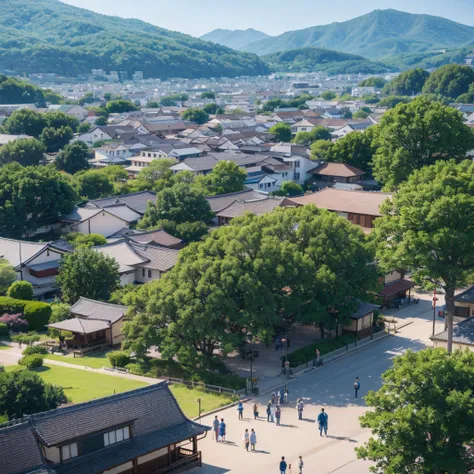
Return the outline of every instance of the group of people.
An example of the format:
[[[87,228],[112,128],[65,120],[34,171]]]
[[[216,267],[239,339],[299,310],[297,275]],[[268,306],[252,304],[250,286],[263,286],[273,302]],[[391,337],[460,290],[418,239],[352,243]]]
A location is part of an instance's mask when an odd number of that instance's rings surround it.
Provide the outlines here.
[[[226,430],[226,425],[223,418],[222,417],[220,422],[217,415],[215,418],[213,422],[213,432],[216,442],[225,442]]]
[[[287,470],[288,470],[288,474],[297,474],[292,472],[292,465],[287,463],[284,456],[282,456],[279,466],[280,474],[287,474]],[[303,474],[304,461],[303,460],[302,456],[299,456],[298,463],[297,461],[298,474]]]

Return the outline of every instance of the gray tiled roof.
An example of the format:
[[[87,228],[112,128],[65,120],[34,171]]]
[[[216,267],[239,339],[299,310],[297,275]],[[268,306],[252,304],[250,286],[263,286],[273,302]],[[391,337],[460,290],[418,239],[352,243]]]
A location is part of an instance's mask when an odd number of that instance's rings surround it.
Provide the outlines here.
[[[177,250],[154,246],[140,244],[131,242],[131,245],[135,252],[144,258],[145,258],[149,261],[139,265],[139,267],[154,269],[164,273],[174,267],[177,262],[179,255],[179,251]]]
[[[35,437],[31,424],[27,421],[16,425],[4,428],[0,428],[0,472],[3,474],[18,474],[32,471],[40,468],[45,464]]]
[[[454,325],[453,330],[453,343],[468,345],[474,345],[474,317],[471,317]],[[447,341],[448,332],[447,330],[432,337],[433,340],[442,341]]]
[[[161,246],[166,247],[178,246],[183,242],[180,238],[175,237],[163,230],[158,230],[160,229],[142,233],[130,234],[126,236],[127,239],[136,242],[146,244],[155,243]]]
[[[111,326],[107,321],[103,320],[99,320],[88,318],[73,318],[71,319],[65,320],[47,325],[47,327],[70,332],[82,334],[90,334],[107,329]]]
[[[287,206],[291,206],[291,201],[286,198],[272,198],[270,197],[264,200],[248,201],[235,200],[230,206],[217,213],[217,217],[234,218],[243,216],[247,211],[258,216],[271,212],[276,208],[284,205]]]
[[[71,312],[72,314],[87,318],[91,318],[109,321],[113,323],[117,321],[124,316],[128,308],[127,306],[112,304],[81,297],[71,308]]]
[[[352,320],[361,319],[365,316],[379,309],[381,307],[380,306],[373,304],[365,302],[360,302],[359,304],[359,308],[350,316]]]
[[[149,200],[154,201],[156,198],[156,193],[149,191],[143,191],[134,193],[118,196],[113,196],[107,198],[92,200],[87,203],[87,207],[104,208],[122,203],[123,203],[135,211],[141,214],[145,213],[147,206]]]
[[[77,208],[70,213],[61,217],[61,220],[66,221],[81,222],[85,221],[98,214],[100,211],[99,209],[83,208]]]
[[[474,286],[471,286],[471,287],[462,292],[455,296],[454,301],[458,302],[469,303],[474,303]]]
[[[266,199],[267,196],[251,189],[246,189],[242,191],[222,195],[212,196],[206,198],[210,206],[212,211],[216,213],[224,209],[231,204],[237,199],[244,201],[262,199]]]
[[[147,387],[88,402],[57,409],[33,416],[32,423],[40,439],[48,446],[56,445],[88,434],[92,432],[97,432],[125,424],[132,423],[132,437],[137,437],[166,430],[175,427],[179,427],[187,422],[195,425],[186,418],[169,389],[166,382],[161,382]],[[205,431],[206,427],[201,427],[201,433]],[[122,446],[126,447],[125,441]]]

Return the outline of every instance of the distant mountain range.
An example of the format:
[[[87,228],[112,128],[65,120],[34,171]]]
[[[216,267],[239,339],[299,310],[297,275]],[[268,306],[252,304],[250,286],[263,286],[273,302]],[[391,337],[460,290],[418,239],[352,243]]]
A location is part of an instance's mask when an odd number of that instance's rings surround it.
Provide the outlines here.
[[[82,73],[89,73],[91,69],[120,70],[130,73],[139,70],[144,72],[145,77],[164,78],[175,77],[192,78],[266,74],[270,70],[256,55],[236,51],[232,49],[157,27],[142,21],[102,15],[53,0],[0,0],[0,69],[25,73],[56,73],[67,76],[75,76]]]
[[[452,48],[461,48],[474,45],[474,27],[464,25],[439,17],[406,13],[394,10],[377,10],[370,13],[348,21],[287,32],[280,35],[259,40],[244,47],[245,51],[263,55],[306,47],[318,47],[348,53],[357,54],[370,59],[383,59],[392,56],[409,53],[415,53]]]
[[[267,34],[257,30],[250,28],[245,30],[239,30],[217,29],[210,32],[200,37],[200,39],[222,45],[231,48],[239,50],[244,50],[249,44],[264,39],[271,37]]]
[[[359,73],[370,74],[377,74],[395,70],[383,64],[368,60],[362,56],[318,48],[306,47],[262,56],[262,58],[275,72],[300,72],[323,71],[330,75],[343,74],[355,74]]]

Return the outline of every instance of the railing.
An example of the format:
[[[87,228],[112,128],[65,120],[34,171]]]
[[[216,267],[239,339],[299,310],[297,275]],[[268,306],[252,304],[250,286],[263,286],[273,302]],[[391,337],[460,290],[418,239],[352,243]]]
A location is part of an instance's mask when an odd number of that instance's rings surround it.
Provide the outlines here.
[[[195,467],[202,467],[201,451],[197,452],[199,453],[187,455],[182,459],[164,468],[162,468],[154,472],[153,474],[161,474],[176,473],[186,471],[191,469]]]
[[[238,390],[226,388],[226,387],[212,385],[201,382],[191,381],[186,380],[178,378],[168,377],[160,377],[167,381],[171,384],[180,384],[192,387],[200,387],[205,389],[209,391],[220,393],[227,393],[236,395],[245,393],[245,389]]]
[[[101,352],[105,350],[110,347],[110,343],[102,343],[104,344],[99,344],[92,346],[74,350],[73,353],[74,358],[77,357],[84,357],[84,355],[95,352]]]

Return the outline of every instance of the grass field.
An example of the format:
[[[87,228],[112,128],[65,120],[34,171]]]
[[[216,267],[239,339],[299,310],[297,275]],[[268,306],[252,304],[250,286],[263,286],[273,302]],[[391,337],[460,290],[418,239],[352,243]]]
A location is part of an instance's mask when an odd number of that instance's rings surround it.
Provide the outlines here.
[[[49,359],[52,360],[59,361],[71,364],[95,368],[111,367],[109,360],[106,355],[107,354],[103,352],[101,353],[94,354],[80,358],[75,358],[71,356],[65,356],[48,354],[45,358],[45,360]]]
[[[187,417],[192,418],[199,416],[199,408],[198,399],[201,399],[201,413],[210,411],[231,403],[238,399],[231,395],[223,394],[223,395],[211,393],[197,388],[192,389],[182,385],[171,385],[170,389],[177,400],[181,408]]]
[[[0,343],[0,350],[6,350],[10,349],[10,346],[3,344]]]

